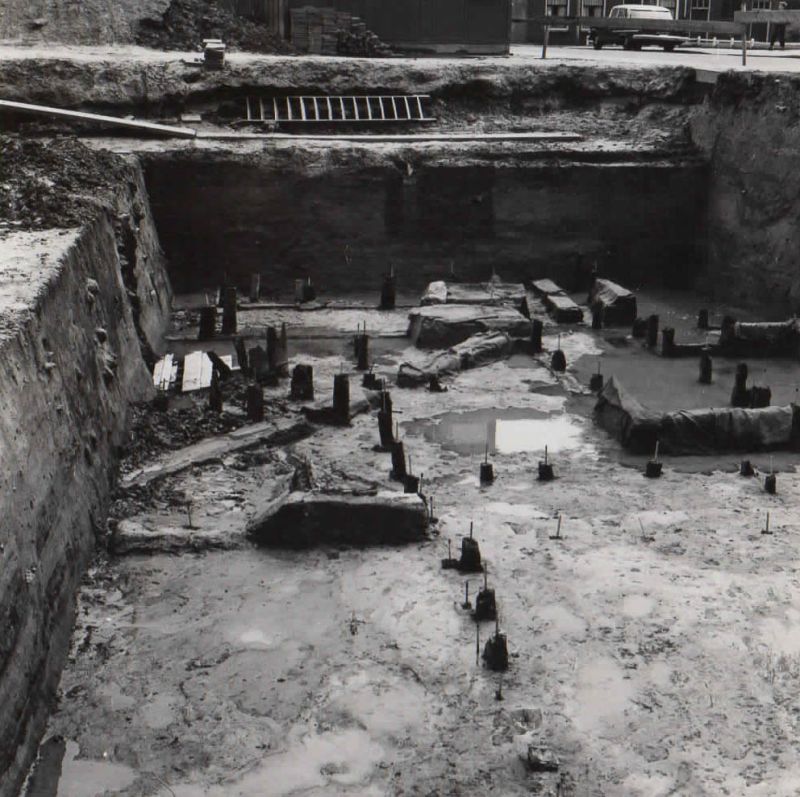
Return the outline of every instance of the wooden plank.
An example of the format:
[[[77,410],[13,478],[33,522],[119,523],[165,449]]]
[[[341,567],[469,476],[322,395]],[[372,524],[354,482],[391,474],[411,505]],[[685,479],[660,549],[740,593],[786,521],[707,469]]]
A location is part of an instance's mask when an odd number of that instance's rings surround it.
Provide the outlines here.
[[[195,351],[185,356],[184,361],[184,369],[181,390],[185,392],[193,391],[210,386],[210,361],[204,351]],[[209,368],[208,375],[208,384],[203,384],[202,372],[204,360],[208,364]]]
[[[561,295],[565,293],[563,289],[553,281],[547,278],[543,278],[532,282],[532,289],[534,293],[540,296]]]
[[[182,392],[189,392],[210,387],[213,370],[213,365],[207,354],[203,351],[196,351],[187,355],[184,359],[184,371],[182,383]],[[228,367],[232,368],[233,359],[231,354],[219,357]]]
[[[168,354],[156,363],[153,375],[153,383],[156,388],[160,390],[167,390],[173,383],[177,375],[177,363],[174,363],[174,354]]]
[[[4,109],[44,116],[51,116],[71,120],[96,122],[134,130],[160,134],[168,137],[189,138],[194,138],[198,135],[196,130],[189,128],[164,125],[85,112],[74,111],[47,106],[43,106],[4,100],[0,100],[0,109]]]
[[[533,132],[475,133],[463,134],[453,133],[365,134],[321,134],[241,133],[199,132],[198,138],[205,140],[231,141],[238,140],[326,141],[352,141],[368,143],[429,142],[515,141],[531,141],[565,143],[582,141],[585,137],[577,133],[559,132]]]

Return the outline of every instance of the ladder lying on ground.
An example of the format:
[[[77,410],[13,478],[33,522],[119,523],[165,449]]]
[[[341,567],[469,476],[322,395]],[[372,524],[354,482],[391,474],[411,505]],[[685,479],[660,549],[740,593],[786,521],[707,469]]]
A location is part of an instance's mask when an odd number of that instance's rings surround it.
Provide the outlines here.
[[[295,96],[263,98],[245,97],[245,115],[240,124],[283,123],[343,123],[414,122],[435,122],[435,117],[429,115],[427,108],[430,99],[430,95],[371,95],[367,96]]]

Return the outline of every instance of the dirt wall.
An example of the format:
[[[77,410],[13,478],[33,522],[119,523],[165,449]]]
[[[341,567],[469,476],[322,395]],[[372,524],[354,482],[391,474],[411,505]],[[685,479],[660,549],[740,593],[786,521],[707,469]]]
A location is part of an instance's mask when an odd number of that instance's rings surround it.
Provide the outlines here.
[[[800,247],[800,228],[797,224],[800,205],[800,80],[790,76],[732,72],[721,75],[713,92],[693,116],[691,127],[693,139],[709,158],[708,195],[708,268],[702,280],[702,286],[719,299],[762,308],[770,316],[778,317],[800,311],[800,271],[796,255]]]
[[[695,101],[697,88],[694,71],[683,67],[603,67],[510,59],[341,59],[278,57],[266,59],[230,59],[224,71],[206,71],[177,57],[171,60],[140,58],[125,55],[114,58],[51,56],[40,51],[30,56],[0,60],[0,94],[4,99],[73,108],[106,110],[114,113],[144,115],[170,114],[200,104],[260,91],[266,96],[292,94],[329,95],[423,93],[452,104],[465,104],[476,114],[498,111],[494,104],[503,102],[513,109],[532,99],[536,107],[590,107],[606,97],[637,107],[654,102],[677,103]]]
[[[261,272],[263,291],[275,294],[290,292],[295,278],[309,276],[324,290],[379,289],[381,275],[394,264],[405,287],[421,289],[428,281],[446,276],[452,262],[459,277],[473,280],[489,278],[494,267],[506,280],[551,276],[570,284],[597,260],[604,272],[629,284],[686,285],[703,257],[702,236],[704,164],[690,161],[639,163],[500,162],[473,154],[449,160],[430,158],[419,152],[363,160],[357,152],[302,165],[290,156],[202,157],[187,152],[147,159],[147,182],[162,243],[170,262],[171,277],[177,291],[217,287],[224,273],[245,289],[252,273]]]
[[[147,398],[153,389],[143,353],[158,345],[170,293],[162,294],[167,283],[139,172],[131,166],[129,182],[120,186],[116,205],[100,209],[83,227],[65,231],[1,231],[0,248],[3,254],[0,305],[0,628],[0,797],[15,795],[36,747],[53,702],[72,627],[75,591],[97,538],[105,532],[106,502],[126,422],[128,402]]]

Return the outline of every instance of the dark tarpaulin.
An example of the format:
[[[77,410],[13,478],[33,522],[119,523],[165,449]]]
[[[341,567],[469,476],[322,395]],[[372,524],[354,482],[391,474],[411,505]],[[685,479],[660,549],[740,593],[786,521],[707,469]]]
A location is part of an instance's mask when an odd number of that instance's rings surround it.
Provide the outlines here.
[[[800,448],[800,407],[796,405],[758,409],[726,408],[713,408],[693,410],[680,410],[662,414],[648,410],[634,398],[612,377],[600,393],[595,410],[595,421],[616,438],[627,449],[634,453],[651,453],[658,439],[661,453],[676,455],[706,454],[730,451],[750,451]]]
[[[666,413],[662,418],[661,449],[664,453],[679,454],[700,454],[724,451],[751,451],[794,448],[797,442],[794,433],[794,406],[755,409],[733,408],[714,408]]]
[[[637,316],[637,303],[635,295],[627,289],[610,280],[598,278],[594,282],[591,289],[588,302],[591,308],[599,306],[602,312],[603,325],[616,325],[623,326],[632,324]]]
[[[736,322],[722,328],[720,346],[723,351],[732,355],[747,356],[800,356],[800,323],[796,318],[781,322]]]
[[[595,421],[617,439],[627,449],[635,453],[647,453],[652,452],[661,430],[661,415],[647,409],[634,398],[612,377],[606,384],[600,393],[595,408]]]

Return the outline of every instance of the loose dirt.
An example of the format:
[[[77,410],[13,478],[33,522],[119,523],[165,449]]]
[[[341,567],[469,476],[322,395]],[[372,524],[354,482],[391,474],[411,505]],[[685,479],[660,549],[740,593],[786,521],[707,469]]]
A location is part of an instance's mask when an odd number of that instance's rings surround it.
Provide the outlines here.
[[[17,229],[34,230],[77,227],[92,219],[104,207],[111,203],[114,192],[126,178],[126,168],[122,159],[110,153],[93,151],[73,138],[38,141],[8,136],[0,136],[0,219]]]

